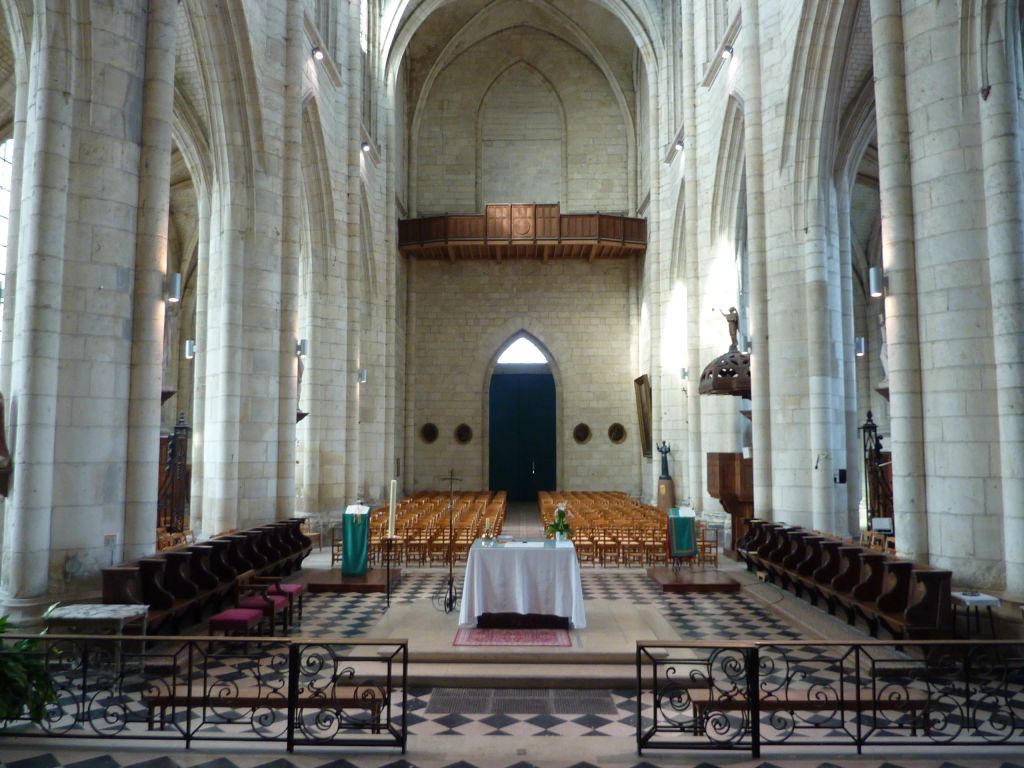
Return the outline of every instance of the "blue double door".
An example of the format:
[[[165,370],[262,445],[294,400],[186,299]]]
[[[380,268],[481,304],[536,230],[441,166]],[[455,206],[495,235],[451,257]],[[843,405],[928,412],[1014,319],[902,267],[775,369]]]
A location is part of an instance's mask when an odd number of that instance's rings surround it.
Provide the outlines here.
[[[491,379],[489,398],[489,486],[492,491],[507,490],[509,501],[536,501],[538,491],[556,489],[555,385],[552,374],[517,373],[513,374],[495,374]]]

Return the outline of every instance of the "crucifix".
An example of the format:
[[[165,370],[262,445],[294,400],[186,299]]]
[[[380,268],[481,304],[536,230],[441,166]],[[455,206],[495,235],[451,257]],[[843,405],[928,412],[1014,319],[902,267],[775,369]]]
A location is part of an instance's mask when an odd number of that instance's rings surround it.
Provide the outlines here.
[[[454,475],[454,469],[450,468],[449,474],[439,479],[449,483],[449,504],[448,508],[449,518],[449,531],[447,556],[449,568],[449,572],[446,587],[443,594],[439,593],[434,598],[435,606],[447,613],[451,613],[455,608],[458,602],[453,576],[454,556],[453,544],[454,534],[454,484],[463,480]]]

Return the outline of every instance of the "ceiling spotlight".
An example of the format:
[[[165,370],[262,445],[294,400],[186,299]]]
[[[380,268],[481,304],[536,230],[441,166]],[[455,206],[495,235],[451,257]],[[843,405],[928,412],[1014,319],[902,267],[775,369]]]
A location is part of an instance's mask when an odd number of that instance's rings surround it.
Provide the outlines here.
[[[365,141],[361,143],[361,150],[365,153],[369,153],[371,150],[371,146],[369,142]]]
[[[313,58],[317,61],[322,61],[324,58],[324,54],[320,47],[316,46],[312,48],[312,54]]]
[[[726,45],[723,49],[721,55],[722,59],[728,60],[732,58],[734,53],[734,47]]]

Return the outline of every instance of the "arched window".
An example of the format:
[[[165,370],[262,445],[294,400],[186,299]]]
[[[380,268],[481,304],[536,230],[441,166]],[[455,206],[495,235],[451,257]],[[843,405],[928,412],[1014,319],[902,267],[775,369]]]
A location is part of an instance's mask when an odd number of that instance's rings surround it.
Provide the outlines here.
[[[519,337],[504,350],[497,360],[497,365],[524,364],[544,364],[549,361],[542,351],[526,337]]]

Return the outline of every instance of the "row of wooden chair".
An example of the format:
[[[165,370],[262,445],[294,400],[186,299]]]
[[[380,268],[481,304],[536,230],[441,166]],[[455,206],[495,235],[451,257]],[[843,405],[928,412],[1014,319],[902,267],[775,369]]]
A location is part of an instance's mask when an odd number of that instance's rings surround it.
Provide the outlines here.
[[[445,492],[421,492],[396,503],[395,534],[391,541],[390,560],[392,565],[447,565],[450,552],[457,563],[465,561],[473,541],[484,533],[488,523],[494,536],[501,533],[507,509],[507,494],[502,491],[494,494],[487,492],[459,492],[454,495],[454,500]],[[388,507],[380,506],[370,510],[368,560],[370,564],[384,564],[387,554]],[[336,528],[332,531],[331,566],[341,562],[343,549],[340,530]],[[449,506],[453,507],[450,522]],[[449,535],[450,526],[455,536]]]

